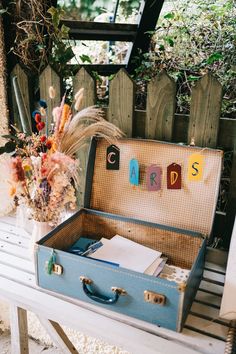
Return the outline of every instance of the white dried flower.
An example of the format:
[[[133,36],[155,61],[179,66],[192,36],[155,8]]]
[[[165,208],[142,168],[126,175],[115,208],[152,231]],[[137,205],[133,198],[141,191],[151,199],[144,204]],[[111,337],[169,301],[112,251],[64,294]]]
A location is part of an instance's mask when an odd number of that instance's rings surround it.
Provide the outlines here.
[[[45,108],[41,107],[40,108],[40,112],[42,116],[46,116],[46,112]]]

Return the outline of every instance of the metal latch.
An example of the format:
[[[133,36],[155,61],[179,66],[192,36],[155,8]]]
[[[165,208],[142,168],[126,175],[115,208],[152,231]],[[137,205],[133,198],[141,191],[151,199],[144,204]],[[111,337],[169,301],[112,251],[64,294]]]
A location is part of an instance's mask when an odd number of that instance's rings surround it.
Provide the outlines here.
[[[166,299],[165,295],[157,293],[151,291],[145,290],[144,293],[144,300],[153,304],[164,305],[166,301]]]
[[[52,266],[52,273],[58,275],[62,275],[63,271],[63,267],[61,265],[54,263]],[[46,271],[48,268],[48,260],[45,264]]]
[[[113,287],[111,288],[112,292],[116,292],[120,295],[122,296],[127,295],[127,293],[125,289],[117,287]]]

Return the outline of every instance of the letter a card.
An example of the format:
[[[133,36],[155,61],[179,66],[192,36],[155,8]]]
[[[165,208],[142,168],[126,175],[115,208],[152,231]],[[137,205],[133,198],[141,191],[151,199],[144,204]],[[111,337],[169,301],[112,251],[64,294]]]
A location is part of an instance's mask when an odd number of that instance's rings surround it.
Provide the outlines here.
[[[131,185],[139,186],[139,164],[137,160],[136,159],[132,159],[130,160],[129,169],[129,181]]]

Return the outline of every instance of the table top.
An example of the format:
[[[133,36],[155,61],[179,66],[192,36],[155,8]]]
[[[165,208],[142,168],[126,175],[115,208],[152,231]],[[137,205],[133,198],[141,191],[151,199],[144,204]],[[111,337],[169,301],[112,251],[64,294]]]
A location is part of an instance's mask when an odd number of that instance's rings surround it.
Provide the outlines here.
[[[80,331],[84,333],[104,340],[136,354],[173,353],[189,354],[193,353],[224,354],[226,339],[230,322],[219,318],[219,312],[223,290],[227,255],[223,252],[213,249],[208,249],[203,278],[182,332],[178,333],[123,315],[90,304],[39,288],[36,284],[34,264],[30,258],[28,250],[30,234],[16,226],[16,219],[14,215],[0,218],[0,298],[13,303],[20,307]]]

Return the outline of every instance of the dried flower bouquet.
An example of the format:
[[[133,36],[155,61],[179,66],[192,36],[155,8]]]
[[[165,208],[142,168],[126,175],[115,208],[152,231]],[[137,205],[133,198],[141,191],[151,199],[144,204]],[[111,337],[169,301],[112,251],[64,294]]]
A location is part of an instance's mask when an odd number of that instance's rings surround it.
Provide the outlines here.
[[[88,139],[94,136],[103,137],[111,141],[122,136],[121,131],[112,124],[104,120],[102,110],[95,107],[89,107],[82,110],[73,115],[71,107],[65,101],[65,95],[59,107],[54,108],[53,113],[53,127],[50,133],[48,132],[47,115],[47,105],[45,101],[40,101],[40,109],[32,113],[35,120],[38,132],[30,135],[17,131],[15,135],[9,135],[5,136],[8,140],[4,147],[0,147],[0,153],[6,152],[10,152],[12,155],[8,165],[10,172],[9,187],[10,185],[10,194],[13,199],[16,206],[21,205],[25,205],[30,213],[29,217],[37,221],[48,221],[53,224],[57,224],[60,218],[61,213],[67,206],[72,209],[76,207],[76,190],[79,185],[79,161],[77,157],[77,152],[87,143]],[[75,97],[75,102],[74,106],[78,111],[83,97],[83,89],[81,89]],[[42,132],[46,126],[46,133]],[[54,88],[50,88],[52,94]]]

